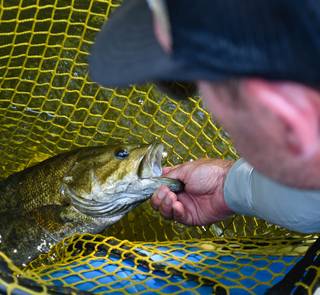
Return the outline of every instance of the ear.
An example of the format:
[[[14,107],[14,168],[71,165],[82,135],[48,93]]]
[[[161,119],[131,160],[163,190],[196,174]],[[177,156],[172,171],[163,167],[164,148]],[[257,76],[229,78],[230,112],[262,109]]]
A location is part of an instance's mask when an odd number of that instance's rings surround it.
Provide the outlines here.
[[[251,96],[259,100],[261,104],[271,112],[279,119],[279,123],[283,124],[285,132],[284,136],[289,152],[302,157],[310,157],[319,147],[319,116],[320,112],[317,105],[312,102],[315,95],[319,96],[318,99],[320,99],[320,95],[310,88],[291,82],[273,82],[261,80],[251,79],[245,82],[246,91]]]

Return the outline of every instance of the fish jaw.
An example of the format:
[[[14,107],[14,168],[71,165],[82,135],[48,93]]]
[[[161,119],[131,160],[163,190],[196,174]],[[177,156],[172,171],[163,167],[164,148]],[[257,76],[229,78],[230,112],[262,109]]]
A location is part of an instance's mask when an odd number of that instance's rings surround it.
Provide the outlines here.
[[[164,152],[164,148],[163,144],[156,143],[151,145],[150,145],[141,161],[138,171],[138,176],[143,179],[146,178],[156,177],[160,177],[162,174],[162,163]]]

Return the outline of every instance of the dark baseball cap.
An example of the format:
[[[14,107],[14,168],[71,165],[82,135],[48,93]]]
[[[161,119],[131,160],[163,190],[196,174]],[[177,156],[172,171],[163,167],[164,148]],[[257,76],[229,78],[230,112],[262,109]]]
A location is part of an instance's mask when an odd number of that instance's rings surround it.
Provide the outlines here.
[[[233,78],[256,77],[274,80],[290,80],[314,86],[320,86],[320,2],[312,0],[201,0],[163,0],[167,14],[172,42],[172,50],[170,54],[164,51],[155,37],[153,23],[153,12],[147,0],[127,0],[114,13],[98,33],[89,58],[89,73],[92,79],[103,86],[112,87],[120,87],[148,82],[159,82],[166,86],[172,81],[191,81],[203,80],[218,81]]]

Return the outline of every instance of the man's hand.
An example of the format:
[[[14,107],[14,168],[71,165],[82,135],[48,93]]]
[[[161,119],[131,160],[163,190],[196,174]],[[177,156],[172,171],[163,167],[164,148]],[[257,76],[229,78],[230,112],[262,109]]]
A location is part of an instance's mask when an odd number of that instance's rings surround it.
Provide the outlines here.
[[[207,159],[200,159],[200,160],[189,162],[170,168],[168,167],[163,169],[163,176],[181,180],[185,185],[184,191],[176,194],[171,191],[165,186],[161,186],[154,194],[151,199],[151,205],[155,210],[159,210],[164,217],[173,219],[181,223],[188,225],[207,225],[224,219],[233,214],[232,210],[228,208],[224,200],[223,188],[226,176],[234,161]]]

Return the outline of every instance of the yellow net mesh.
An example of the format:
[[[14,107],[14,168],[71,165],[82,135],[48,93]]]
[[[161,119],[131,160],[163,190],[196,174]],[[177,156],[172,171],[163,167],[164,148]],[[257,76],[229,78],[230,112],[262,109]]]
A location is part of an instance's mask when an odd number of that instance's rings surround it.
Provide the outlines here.
[[[156,140],[163,142],[168,152],[167,164],[171,165],[206,156],[224,158],[237,158],[236,153],[224,131],[211,121],[209,115],[201,106],[199,99],[193,98],[185,102],[176,102],[157,90],[153,85],[133,86],[125,90],[102,88],[88,78],[87,56],[95,36],[108,16],[120,5],[120,1],[97,0],[93,1],[69,0],[0,0],[0,140],[1,160],[0,171],[3,178],[56,154],[78,147],[120,142],[150,143]],[[83,289],[94,293],[121,292],[146,294],[146,290],[161,293],[190,294],[194,292],[205,294],[214,288],[218,292],[239,292],[233,294],[259,293],[279,280],[306,250],[315,237],[297,235],[260,220],[239,216],[211,226],[203,227],[188,227],[165,220],[146,203],[98,236],[87,235],[73,237],[60,243],[47,256],[42,256],[23,271],[14,268],[6,257],[2,257],[2,273],[8,272],[15,275],[0,277],[0,285],[9,293],[18,290],[35,294],[45,294],[51,290],[45,288],[49,283]],[[316,275],[312,283],[300,283],[303,288],[310,291],[318,280]],[[22,281],[25,276],[28,284]]]

